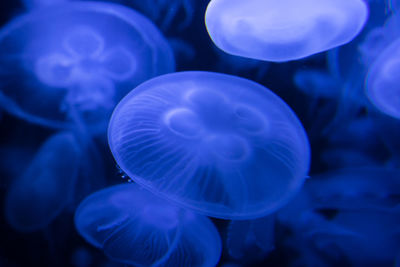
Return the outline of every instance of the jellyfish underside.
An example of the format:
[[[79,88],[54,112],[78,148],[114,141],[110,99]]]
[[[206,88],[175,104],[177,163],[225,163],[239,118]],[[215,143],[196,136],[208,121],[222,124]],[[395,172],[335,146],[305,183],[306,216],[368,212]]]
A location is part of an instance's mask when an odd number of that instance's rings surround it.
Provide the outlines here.
[[[218,232],[207,218],[200,216],[173,206],[134,184],[123,184],[104,189],[91,195],[82,202],[75,214],[75,224],[80,234],[93,245],[102,249],[108,257],[118,262],[129,264],[145,266],[213,266],[218,261],[221,248]]]
[[[294,0],[276,1],[252,0],[245,3],[241,1],[214,0],[207,6],[206,17],[206,25],[209,33],[214,43],[225,52],[235,55],[257,59],[277,62],[300,59],[338,46],[349,42],[360,32],[367,18],[368,12],[366,4],[359,0],[347,1],[333,1],[329,0],[319,1],[310,0],[299,2]]]
[[[259,216],[275,209],[300,186],[307,168],[308,154],[307,142],[300,124],[283,102],[264,88],[245,80],[226,75],[203,72],[184,72],[162,76],[139,86],[121,102],[115,111],[109,127],[109,144],[119,166],[135,181],[161,196],[209,215],[223,218]],[[254,168],[261,162],[264,168]],[[219,88],[231,88],[224,91]],[[270,108],[264,110],[265,105]]]

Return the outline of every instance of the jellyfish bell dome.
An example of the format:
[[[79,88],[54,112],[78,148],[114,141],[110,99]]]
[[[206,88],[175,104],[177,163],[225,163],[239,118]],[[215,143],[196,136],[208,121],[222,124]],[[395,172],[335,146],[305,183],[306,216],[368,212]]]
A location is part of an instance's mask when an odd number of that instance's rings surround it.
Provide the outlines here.
[[[368,72],[366,82],[366,94],[370,101],[381,111],[386,114],[395,118],[400,119],[400,89],[399,85],[400,69],[400,38],[399,38],[386,48],[383,51],[371,65]]]
[[[252,81],[234,76],[209,72],[191,71],[163,75],[144,82],[128,94],[117,106],[113,113],[110,123],[108,133],[109,146],[116,161],[123,171],[133,180],[159,196],[170,200],[182,206],[213,217],[232,219],[247,219],[259,217],[271,213],[287,202],[300,188],[307,174],[310,158],[310,151],[307,137],[301,124],[291,109],[277,96],[266,88]]]
[[[368,7],[362,0],[307,0],[303,1],[291,0],[278,1],[274,0],[212,0],[208,5],[205,16],[205,21],[208,32],[214,43],[225,52],[235,55],[262,60],[279,62],[300,59],[341,45],[350,42],[361,30],[368,17]]]
[[[67,128],[71,126],[75,110],[89,127],[105,131],[112,111],[116,103],[135,86],[152,77],[174,71],[174,60],[171,48],[157,28],[145,17],[131,9],[115,4],[96,2],[67,2],[36,9],[14,19],[0,30],[0,77],[2,82],[0,86],[0,103],[9,112],[28,121],[56,128]]]
[[[221,251],[221,241],[217,230],[210,220],[205,217],[172,205],[168,202],[158,197],[134,183],[129,183],[110,187],[92,194],[82,201],[75,214],[75,225],[79,233],[92,245],[103,250],[108,257],[116,261],[137,266],[215,266],[219,259]]]

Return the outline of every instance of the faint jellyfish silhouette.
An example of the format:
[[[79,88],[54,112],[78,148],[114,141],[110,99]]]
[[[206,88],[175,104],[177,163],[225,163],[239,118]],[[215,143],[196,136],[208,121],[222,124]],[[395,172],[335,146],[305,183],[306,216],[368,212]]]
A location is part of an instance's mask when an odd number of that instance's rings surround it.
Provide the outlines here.
[[[5,202],[5,213],[8,223],[17,230],[23,232],[30,232],[39,230],[44,228],[56,217],[60,214],[67,204],[71,202],[78,171],[81,153],[80,148],[73,134],[67,132],[63,132],[52,136],[43,144],[37,154],[21,177],[18,177],[8,190]]]
[[[389,211],[395,208],[397,204],[395,197],[400,191],[399,171],[380,167],[362,167],[360,168],[352,168],[342,169],[319,175],[307,181],[305,189],[309,196],[313,209],[348,209],[359,210],[363,209]]]
[[[304,255],[311,252],[310,257],[317,255],[323,256],[324,260],[344,262],[350,261],[354,266],[368,265],[377,266],[385,265],[393,260],[400,246],[398,225],[399,221],[398,201],[397,197],[400,189],[399,170],[378,167],[376,168],[355,168],[339,170],[316,176],[308,180],[297,198],[278,212],[278,217],[282,223],[289,227],[297,241],[292,247]],[[298,246],[300,241],[303,246]]]
[[[81,121],[92,132],[104,132],[113,108],[122,97],[135,86],[152,77],[175,70],[172,52],[167,42],[158,30],[149,20],[133,10],[114,4],[95,2],[72,2],[39,9],[16,18],[3,28],[0,33],[0,62],[5,68],[0,75],[2,81],[0,101],[7,111],[28,121],[56,128],[74,127],[77,121]]]
[[[244,261],[247,263],[261,261],[268,256],[268,254],[275,249],[275,215],[269,215],[269,216],[252,220],[231,221],[228,227],[226,244],[229,255],[234,259]]]
[[[344,258],[351,262],[353,266],[383,266],[392,264],[400,248],[400,236],[399,229],[400,217],[398,212],[394,212],[371,210],[342,210],[331,220],[324,219],[319,222],[314,229],[309,229],[307,236],[316,246],[319,251],[333,258]]]
[[[108,137],[111,150],[115,159],[123,171],[136,182],[153,192],[180,205],[217,218],[246,219],[261,217],[274,211],[283,205],[298,191],[307,175],[310,154],[308,140],[301,124],[291,109],[278,97],[266,88],[249,80],[230,75],[207,72],[194,71],[163,75],[143,83],[125,97],[114,110],[109,127]]]
[[[299,69],[295,74],[293,79],[296,87],[304,93],[315,98],[326,98],[330,99],[338,97],[340,92],[340,85],[338,81],[328,72],[316,69]]]
[[[25,8],[29,10],[33,9],[40,8],[48,6],[62,3],[72,1],[70,0],[22,0],[22,3]]]
[[[75,215],[75,224],[78,231],[86,240],[94,246],[102,249],[109,258],[118,262],[140,266],[215,266],[219,259],[221,251],[221,241],[217,230],[208,218],[171,205],[164,200],[159,198],[135,184],[123,184],[110,187],[97,192],[87,197],[79,206]]]
[[[236,55],[263,60],[279,62],[300,59],[350,42],[361,30],[368,17],[368,7],[362,0],[308,0],[304,1],[290,0],[279,1],[267,0],[251,0],[247,1],[233,0],[212,0],[207,7],[205,18],[207,29],[214,43],[225,52]]]
[[[177,29],[180,30],[186,29],[191,23],[193,19],[194,13],[194,7],[195,1],[191,0],[149,0],[145,1],[137,0],[129,0],[129,3],[136,7],[158,25],[160,25],[160,28],[165,31],[171,28],[172,24],[181,13],[182,18],[177,25]]]
[[[400,88],[398,85],[400,74],[400,39],[397,39],[381,53],[371,66],[368,72],[366,80],[366,94],[374,106],[384,113],[400,120]]]

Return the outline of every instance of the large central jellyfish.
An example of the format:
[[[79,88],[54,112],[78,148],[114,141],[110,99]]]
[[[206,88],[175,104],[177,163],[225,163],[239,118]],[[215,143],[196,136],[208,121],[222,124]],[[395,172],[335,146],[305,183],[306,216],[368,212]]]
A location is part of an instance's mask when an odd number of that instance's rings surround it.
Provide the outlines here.
[[[105,130],[112,110],[117,102],[132,88],[152,77],[174,70],[174,61],[171,50],[164,38],[155,26],[146,18],[133,10],[114,4],[92,2],[90,3],[75,2],[54,5],[44,8],[39,8],[12,21],[0,31],[0,77],[1,81],[0,104],[11,113],[28,121],[57,128],[66,128],[77,121],[77,117],[91,129],[96,132]]]
[[[212,0],[207,8],[205,20],[208,31],[214,43],[220,48],[230,54],[262,60],[279,62],[298,59],[336,47],[349,42],[359,33],[367,19],[368,12],[367,5],[361,0],[245,0]]]
[[[210,216],[221,218],[238,218],[243,219],[260,217],[274,211],[285,203],[301,186],[307,174],[309,162],[309,145],[303,127],[291,109],[278,97],[266,88],[246,79],[228,75],[208,72],[182,72],[157,77],[142,84],[130,93],[119,103],[112,116],[109,127],[109,145],[118,164],[133,180],[155,193],[179,204]]]

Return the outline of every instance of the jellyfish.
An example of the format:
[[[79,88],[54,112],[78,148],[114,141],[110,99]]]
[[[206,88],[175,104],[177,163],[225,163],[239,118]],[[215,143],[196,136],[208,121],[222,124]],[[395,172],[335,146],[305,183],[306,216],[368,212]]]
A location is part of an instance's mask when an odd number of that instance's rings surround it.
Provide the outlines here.
[[[318,250],[332,258],[344,258],[355,266],[388,266],[392,265],[400,248],[400,227],[399,229],[400,218],[399,214],[395,212],[356,210],[342,210],[331,220],[326,220],[322,219],[314,229],[310,229],[307,233],[308,238],[312,240]]]
[[[271,215],[253,220],[248,220],[230,221],[227,232],[227,238],[226,245],[230,256],[235,259],[244,261],[247,263],[255,261],[260,261],[267,257],[269,253],[275,249],[275,236],[274,232],[275,228],[275,215]]]
[[[159,25],[165,31],[170,29],[174,21],[178,17],[182,18],[177,25],[178,30],[183,30],[187,28],[191,23],[193,19],[194,13],[194,6],[195,2],[192,0],[152,0],[148,1],[128,0],[127,3],[136,7],[150,18]]]
[[[302,258],[302,260],[318,260],[324,262],[345,262],[350,263],[354,266],[384,266],[393,261],[400,247],[399,236],[399,209],[398,196],[400,188],[399,170],[379,167],[363,167],[342,169],[314,176],[306,182],[300,194],[286,206],[277,213],[279,221],[291,229],[294,241],[290,246],[309,259]],[[302,242],[302,246],[297,245]]]
[[[370,67],[366,80],[366,94],[373,105],[382,112],[395,118],[400,119],[400,88],[398,84],[400,72],[400,39],[397,39],[383,51]]]
[[[266,88],[252,81],[234,76],[210,72],[192,71],[163,75],[145,82],[133,90],[117,105],[110,122],[108,134],[108,139],[112,154],[120,168],[133,180],[159,196],[170,200],[182,206],[213,217],[231,219],[251,219],[261,217],[274,211],[285,203],[298,191],[307,175],[310,155],[308,140],[301,124],[291,109],[278,97]]]
[[[5,201],[5,213],[7,221],[12,227],[21,232],[31,232],[43,229],[53,221],[71,201],[75,183],[77,178],[80,158],[80,148],[74,135],[68,132],[62,132],[52,136],[42,145],[32,161],[22,175],[16,179],[9,189]]]
[[[311,96],[315,98],[325,98],[330,99],[337,98],[339,94],[339,90],[340,86],[338,81],[328,72],[316,69],[299,69],[295,74],[293,78],[296,87],[304,93]]]
[[[0,75],[2,82],[0,89],[0,103],[5,110],[16,116],[37,124],[59,129],[74,128],[78,124],[84,124],[90,133],[104,133],[111,113],[116,103],[135,86],[152,77],[174,70],[174,60],[172,52],[166,40],[154,25],[146,18],[135,11],[115,4],[95,2],[70,2],[37,9],[14,19],[0,31],[0,61],[2,68]]]
[[[230,54],[262,60],[280,62],[299,59],[348,43],[361,31],[368,17],[368,6],[361,0],[308,0],[304,1],[290,0],[279,1],[267,0],[251,0],[247,1],[233,0],[212,0],[208,5],[205,16],[205,21],[208,32],[213,42],[221,49]]]
[[[217,230],[208,218],[177,207],[143,189],[136,184],[128,183],[106,188],[87,197],[80,205],[75,214],[75,225],[79,233],[92,245],[103,250],[106,255],[114,261],[137,266],[215,266],[219,259],[221,251],[221,241]]]
[[[380,167],[368,167],[350,168],[346,168],[318,175],[306,182],[305,189],[308,193],[310,200],[314,209],[348,209],[359,210],[364,209],[386,211],[396,209],[397,203],[396,197],[400,192],[400,182],[399,178],[400,172],[394,169],[387,169]]]

